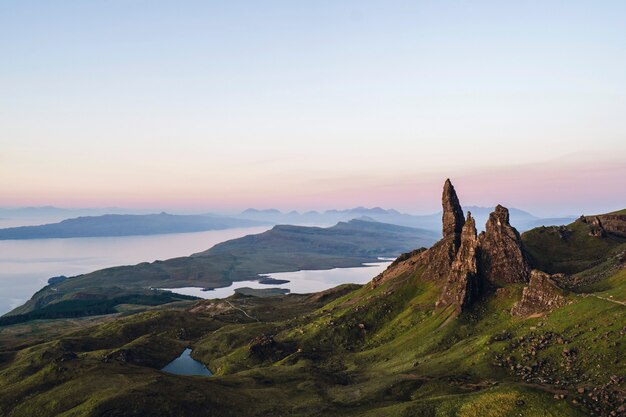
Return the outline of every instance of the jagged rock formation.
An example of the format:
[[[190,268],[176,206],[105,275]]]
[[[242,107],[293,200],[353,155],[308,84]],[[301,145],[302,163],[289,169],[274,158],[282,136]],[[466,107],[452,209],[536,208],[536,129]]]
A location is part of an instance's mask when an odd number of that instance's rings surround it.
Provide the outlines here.
[[[531,270],[529,285],[524,288],[521,301],[512,308],[511,312],[514,316],[527,317],[533,315],[542,314],[550,311],[567,303],[564,291],[555,283],[555,279],[563,279],[563,274],[550,275],[538,270]]]
[[[582,216],[578,219],[583,223],[588,224],[590,228],[589,236],[605,238],[609,234],[615,235],[621,237],[626,237],[626,214],[604,214],[606,215],[590,216]]]
[[[584,223],[589,225],[589,236],[598,237],[602,238],[606,236],[606,231],[603,226],[598,216],[591,216],[587,217],[582,215],[579,220]]]
[[[437,305],[439,306],[454,305],[458,311],[468,306],[477,298],[479,291],[477,260],[478,244],[477,233],[474,220],[469,211],[461,233],[460,246],[455,259],[451,267],[451,272]]]
[[[602,223],[604,229],[610,234],[622,237],[626,237],[626,214],[607,214],[597,216]]]
[[[446,279],[450,276],[452,264],[455,260],[461,241],[461,235],[465,221],[462,209],[455,191],[454,187],[448,178],[445,182],[442,197],[442,205],[443,211],[442,220],[443,238],[428,250],[422,254],[420,263],[426,267],[424,275],[427,279],[438,280]]]
[[[423,268],[422,279],[438,282],[443,291],[436,304],[440,307],[452,307],[458,312],[463,311],[479,298],[483,292],[509,283],[525,283],[529,281],[530,271],[520,236],[516,229],[510,225],[508,208],[498,205],[486,224],[486,231],[477,236],[475,221],[469,212],[466,220],[452,183],[446,179],[442,198],[443,216],[443,238],[429,249],[415,251],[401,256],[385,271],[369,283],[373,288],[388,280],[419,268]]]
[[[480,254],[479,269],[481,275],[490,285],[500,285],[523,282],[528,282],[530,274],[530,268],[523,249],[520,235],[515,228],[510,225],[508,209],[499,204],[491,214],[486,224],[486,229],[479,237]]]
[[[465,221],[463,211],[460,204],[454,187],[449,179],[447,179],[444,185],[442,197],[443,215],[442,214],[443,238],[453,236],[459,240]]]

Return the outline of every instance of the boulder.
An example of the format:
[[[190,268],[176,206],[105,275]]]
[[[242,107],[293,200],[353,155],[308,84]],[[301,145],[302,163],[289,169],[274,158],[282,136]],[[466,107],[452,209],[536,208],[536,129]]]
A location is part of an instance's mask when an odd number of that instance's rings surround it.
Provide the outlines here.
[[[522,299],[513,307],[511,312],[513,316],[526,317],[533,315],[546,313],[567,303],[566,292],[557,285],[556,281],[563,278],[563,274],[557,274],[551,275],[538,270],[532,270],[530,276],[530,280],[527,286],[523,290]]]

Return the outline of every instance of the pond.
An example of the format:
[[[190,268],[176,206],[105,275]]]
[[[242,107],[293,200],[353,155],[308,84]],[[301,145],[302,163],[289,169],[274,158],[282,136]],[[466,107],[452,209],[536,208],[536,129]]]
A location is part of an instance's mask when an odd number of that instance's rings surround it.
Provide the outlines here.
[[[186,348],[184,352],[178,357],[161,369],[162,371],[178,375],[188,375],[207,376],[211,376],[212,374],[206,367],[205,365],[191,357],[192,350],[190,348]]]

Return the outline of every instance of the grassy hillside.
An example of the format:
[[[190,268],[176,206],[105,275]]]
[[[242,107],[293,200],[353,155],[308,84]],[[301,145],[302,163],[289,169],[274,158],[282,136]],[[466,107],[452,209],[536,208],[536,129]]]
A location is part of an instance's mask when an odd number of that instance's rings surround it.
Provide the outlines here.
[[[183,301],[135,313],[129,305],[123,317],[108,317],[92,324],[42,322],[42,328],[50,329],[51,338],[29,333],[24,324],[0,328],[0,415],[9,417],[32,416],[303,416],[471,417],[480,416],[626,416],[626,259],[620,237],[593,235],[584,223],[576,222],[564,228],[537,228],[523,236],[534,265],[575,272],[571,279],[593,278],[575,292],[558,291],[559,302],[521,317],[512,315],[512,308],[530,293],[528,282],[513,283],[482,293],[479,299],[461,310],[454,303],[437,307],[445,284],[426,274],[437,252],[415,251],[399,258],[390,269],[363,286],[345,285],[318,294],[265,297],[234,296],[224,300]],[[243,253],[266,242],[268,250],[275,250],[274,241],[291,241],[296,252],[310,246],[311,230],[286,227],[262,237],[248,237],[235,246]],[[187,348],[214,373],[214,377],[180,376],[164,373],[159,370]],[[334,251],[351,245],[332,238],[353,231],[348,223],[323,234],[324,245],[335,245]],[[548,289],[534,288],[535,301],[550,302]],[[215,248],[216,255],[229,253],[227,244]],[[198,260],[210,255],[211,251],[191,257]],[[21,338],[2,337],[4,331]],[[556,284],[544,281],[546,288]]]
[[[526,232],[522,236],[524,246],[529,256],[531,264],[536,268],[549,273],[558,273],[575,274],[598,265],[605,261],[613,253],[618,253],[625,249],[626,238],[609,234],[603,237],[591,236],[591,225],[578,220],[566,226],[539,227]]]
[[[572,294],[567,305],[544,316],[525,319],[511,317],[510,308],[520,298],[521,286],[512,285],[485,299],[471,310],[455,318],[450,310],[432,309],[440,290],[436,284],[422,279],[420,268],[394,277],[377,286],[345,287],[312,296],[292,295],[268,298],[233,297],[228,300],[200,301],[192,307],[145,312],[100,324],[48,341],[17,349],[4,345],[0,370],[0,414],[7,416],[58,415],[91,416],[109,415],[218,416],[547,416],[607,415],[618,408],[623,398],[626,369],[624,337],[626,317],[626,271],[625,269],[607,277],[604,291],[581,296]],[[194,357],[206,364],[216,377],[183,377],[163,373],[157,370],[181,353],[186,346],[192,346]]]

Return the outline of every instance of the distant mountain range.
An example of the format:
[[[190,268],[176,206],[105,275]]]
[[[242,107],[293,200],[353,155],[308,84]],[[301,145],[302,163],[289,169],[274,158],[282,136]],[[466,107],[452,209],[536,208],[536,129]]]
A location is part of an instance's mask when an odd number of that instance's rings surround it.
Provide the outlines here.
[[[97,237],[116,236],[149,235],[176,233],[198,232],[212,230],[221,230],[230,228],[258,226],[271,223],[267,221],[243,219],[227,217],[206,215],[174,215],[165,213],[136,215],[124,214],[109,214],[98,216],[90,216],[68,219],[60,222],[35,226],[25,226],[0,229],[0,240],[37,239],[56,238]]]
[[[34,218],[45,224],[12,227],[0,229],[0,240],[56,238],[91,237],[147,235],[194,232],[232,228],[279,224],[326,226],[354,219],[360,219],[428,230],[439,233],[442,213],[419,215],[408,214],[392,209],[356,207],[351,209],[301,212],[294,211],[282,212],[276,209],[261,210],[250,208],[237,215],[223,216],[208,213],[199,215],[159,214],[147,214],[119,208],[87,209],[69,209],[50,206],[42,207],[10,208],[0,208],[0,218],[20,220],[18,224],[32,224]],[[511,224],[522,232],[538,226],[561,225],[570,223],[576,217],[541,218],[522,210],[510,208]],[[476,220],[478,229],[482,230],[493,208],[471,206],[467,208]],[[69,216],[82,216],[73,218]]]
[[[52,206],[36,206],[32,207],[4,208],[0,207],[0,218],[35,218],[58,217],[94,216],[106,214],[147,214],[151,210],[139,210],[114,207],[100,208],[64,208]]]
[[[282,212],[276,209],[261,210],[250,208],[239,214],[239,218],[285,224],[332,224],[341,221],[364,217],[380,222],[437,231],[441,229],[441,212],[425,215],[415,215],[403,213],[393,209],[356,207],[356,208],[343,210],[309,211],[301,213],[296,211]],[[544,225],[560,225],[567,224],[574,220],[574,216],[554,218],[540,218],[522,210],[510,208],[511,224],[519,230],[523,231]],[[468,209],[476,220],[479,231],[483,227],[494,207],[487,207],[469,206]]]

